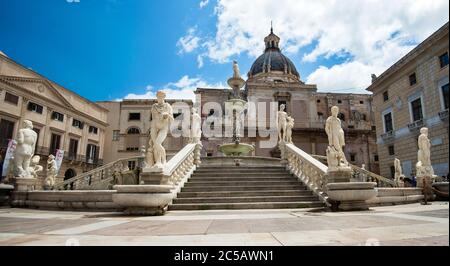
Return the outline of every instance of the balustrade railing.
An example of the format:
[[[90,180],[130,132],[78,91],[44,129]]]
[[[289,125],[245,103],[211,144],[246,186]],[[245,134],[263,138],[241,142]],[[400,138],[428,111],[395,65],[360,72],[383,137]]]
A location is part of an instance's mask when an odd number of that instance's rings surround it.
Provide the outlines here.
[[[164,166],[163,173],[164,175],[169,177],[168,179],[170,184],[177,186],[186,181],[186,177],[190,176],[196,168],[200,163],[200,156],[201,144],[189,143],[179,152]]]
[[[327,175],[328,167],[307,153],[292,144],[280,144],[280,148],[284,154],[282,156],[287,162],[287,166],[291,173],[301,180],[305,184],[307,185],[309,189],[313,191],[325,204],[330,205],[328,202],[328,197],[326,193]]]
[[[359,181],[374,182],[378,183],[378,187],[398,187],[397,183],[393,180],[374,173],[362,168],[355,165],[350,164],[355,176],[364,176],[367,178],[361,178],[364,179]],[[326,156],[314,155],[311,156],[321,161],[326,163],[327,159]]]
[[[139,165],[144,158],[140,156],[122,159],[115,161],[81,174],[55,185],[53,189],[60,190],[90,190],[107,189],[109,185],[114,179],[114,173],[117,171],[122,171],[127,165],[129,161],[137,160]]]

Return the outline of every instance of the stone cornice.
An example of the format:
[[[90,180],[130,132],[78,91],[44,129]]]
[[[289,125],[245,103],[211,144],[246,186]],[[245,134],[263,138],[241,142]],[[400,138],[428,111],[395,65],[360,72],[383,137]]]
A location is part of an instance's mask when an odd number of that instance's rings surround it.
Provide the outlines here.
[[[6,76],[0,76],[0,84],[4,84],[10,87],[22,92],[20,96],[27,99],[31,98],[30,95],[35,98],[39,99],[46,104],[42,104],[44,105],[53,109],[55,108],[47,103],[50,103],[55,106],[57,106],[63,110],[68,110],[78,115],[79,116],[92,121],[106,128],[109,124],[96,118],[88,114],[81,112],[70,105],[68,106],[54,101],[48,98],[44,97],[40,94],[27,89],[23,87],[13,83],[9,80],[4,78]],[[20,77],[13,77],[18,81],[25,81]],[[29,78],[24,78],[25,80]]]
[[[437,42],[443,38],[449,33],[449,21],[447,23],[425,40],[416,47],[402,58],[384,72],[378,77],[374,81],[366,90],[373,92],[380,85],[395,73],[412,61]]]

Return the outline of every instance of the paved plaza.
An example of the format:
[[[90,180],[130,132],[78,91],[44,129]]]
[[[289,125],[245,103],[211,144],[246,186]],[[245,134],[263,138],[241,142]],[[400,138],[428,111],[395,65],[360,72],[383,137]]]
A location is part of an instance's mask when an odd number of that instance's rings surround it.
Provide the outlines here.
[[[449,245],[449,211],[448,202],[435,202],[431,205],[425,206],[418,204],[372,208],[369,212],[334,213],[311,209],[210,211],[170,211],[166,216],[150,217],[127,217],[119,213],[68,212],[5,208],[0,210],[0,246],[16,245],[60,246],[69,245],[79,245],[83,246],[104,245],[191,246],[269,246],[334,245],[348,245],[352,246],[365,245]]]

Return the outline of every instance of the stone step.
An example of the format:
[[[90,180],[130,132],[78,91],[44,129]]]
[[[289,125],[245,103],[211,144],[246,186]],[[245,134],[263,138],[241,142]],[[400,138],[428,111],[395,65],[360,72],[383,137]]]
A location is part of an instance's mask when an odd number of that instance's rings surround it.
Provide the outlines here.
[[[283,168],[281,169],[267,169],[263,168],[259,169],[229,169],[225,168],[221,169],[203,169],[199,168],[194,172],[199,173],[215,173],[219,172],[236,173],[255,173],[268,172],[273,173],[271,172],[280,173],[285,173],[288,171],[287,170]]]
[[[180,198],[174,199],[173,203],[176,204],[204,203],[235,203],[258,202],[295,202],[314,201],[318,201],[318,196],[257,196],[255,197],[218,197],[196,198]]]
[[[286,172],[282,173],[263,173],[265,172],[257,173],[231,173],[223,172],[221,173],[194,173],[193,177],[194,176],[201,177],[292,177],[292,175]]]
[[[234,209],[275,209],[298,208],[313,208],[322,207],[325,205],[319,201],[305,201],[303,202],[265,202],[243,203],[215,203],[193,204],[174,204],[169,206],[169,210],[211,210]]]
[[[295,181],[299,182],[296,178],[292,177],[204,177],[192,176],[189,180],[189,182],[200,182],[221,181],[229,181],[234,182],[232,181],[238,182],[243,181],[241,182],[252,181]]]
[[[217,191],[249,191],[272,190],[306,190],[306,187],[302,185],[299,183],[298,185],[294,185],[268,186],[241,186],[243,185],[237,186],[201,186],[189,187],[187,186],[181,189],[182,192],[194,192]]]
[[[250,191],[226,191],[204,192],[206,191],[200,192],[180,192],[176,198],[193,198],[200,197],[198,198],[231,197],[254,197],[261,196],[259,197],[280,196],[309,196],[313,195],[313,192],[308,190],[266,190],[254,191],[248,190]]]
[[[247,187],[256,186],[291,186],[300,185],[302,184],[298,181],[294,180],[282,181],[223,181],[219,180],[207,182],[201,181],[191,181],[191,180],[185,185],[186,189],[188,187],[198,187],[219,186],[249,186]]]

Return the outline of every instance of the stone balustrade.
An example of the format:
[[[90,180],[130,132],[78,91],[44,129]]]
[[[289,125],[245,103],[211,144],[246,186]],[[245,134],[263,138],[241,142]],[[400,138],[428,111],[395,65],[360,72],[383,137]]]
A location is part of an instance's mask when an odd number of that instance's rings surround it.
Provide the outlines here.
[[[55,185],[54,188],[56,190],[62,190],[66,189],[71,190],[95,190],[108,189],[108,187],[114,179],[114,172],[118,170],[123,168],[123,166],[128,164],[128,161],[134,160],[143,161],[143,156],[134,157],[123,159],[118,160],[97,168],[85,173],[83,173],[65,181]]]
[[[285,161],[290,172],[298,178],[304,183],[322,200],[325,204],[330,205],[328,201],[328,197],[326,193],[327,175],[328,167],[324,164],[299,148],[292,144],[287,144],[281,143],[280,148],[282,151],[282,156]]]

